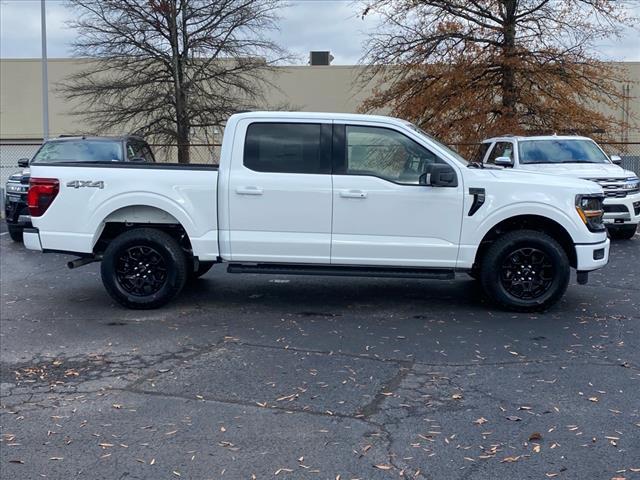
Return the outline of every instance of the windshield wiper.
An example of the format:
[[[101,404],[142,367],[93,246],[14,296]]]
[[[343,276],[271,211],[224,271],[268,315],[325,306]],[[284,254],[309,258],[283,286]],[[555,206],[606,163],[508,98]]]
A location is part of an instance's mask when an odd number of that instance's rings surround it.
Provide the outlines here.
[[[564,163],[562,162],[544,161],[533,161],[531,162],[520,162],[524,165],[539,164],[553,164]]]
[[[564,161],[561,163],[570,163],[587,164],[591,164],[598,163],[600,162],[594,162],[587,160],[573,160],[569,161]]]

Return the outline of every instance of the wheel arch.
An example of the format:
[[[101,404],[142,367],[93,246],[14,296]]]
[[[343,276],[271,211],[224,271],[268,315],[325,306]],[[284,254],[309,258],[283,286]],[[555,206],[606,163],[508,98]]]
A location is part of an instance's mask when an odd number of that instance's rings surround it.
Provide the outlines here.
[[[476,252],[472,269],[478,269],[481,260],[489,247],[497,238],[505,233],[518,230],[526,229],[538,231],[545,233],[555,239],[560,244],[567,255],[571,266],[575,268],[577,264],[577,255],[574,242],[570,234],[565,227],[555,220],[541,215],[528,214],[510,217],[499,222],[489,229],[482,239]]]
[[[192,247],[187,229],[179,219],[171,213],[161,207],[143,204],[118,207],[105,216],[96,231],[93,241],[93,247],[94,253],[100,253],[105,250],[109,242],[123,232],[142,227],[153,228],[166,232],[176,239],[185,250],[190,251]]]

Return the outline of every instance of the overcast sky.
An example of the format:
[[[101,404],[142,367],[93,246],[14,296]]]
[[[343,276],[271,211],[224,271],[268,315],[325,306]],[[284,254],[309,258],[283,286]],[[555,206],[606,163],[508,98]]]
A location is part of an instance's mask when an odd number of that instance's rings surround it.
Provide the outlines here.
[[[295,0],[290,2],[290,6],[283,8],[281,13],[280,32],[275,35],[275,40],[298,57],[297,63],[306,64],[309,50],[330,50],[335,58],[332,64],[354,64],[360,59],[362,43],[376,26],[376,20],[373,16],[362,19],[352,0]],[[0,0],[0,58],[26,58],[39,57],[41,53],[40,30],[40,0]],[[70,57],[68,44],[75,33],[65,25],[73,13],[65,5],[64,0],[47,0],[47,38],[49,58]],[[598,50],[606,59],[617,60],[640,61],[640,34],[636,31],[627,31],[621,40],[611,40],[600,43]]]

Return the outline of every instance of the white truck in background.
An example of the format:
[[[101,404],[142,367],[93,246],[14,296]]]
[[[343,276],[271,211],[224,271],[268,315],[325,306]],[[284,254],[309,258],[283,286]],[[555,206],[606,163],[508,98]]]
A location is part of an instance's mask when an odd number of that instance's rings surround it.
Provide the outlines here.
[[[214,263],[226,263],[231,273],[373,276],[450,279],[462,271],[478,278],[488,297],[501,307],[522,311],[544,310],[553,304],[566,292],[572,267],[577,270],[579,283],[587,282],[588,272],[602,267],[608,262],[609,242],[602,220],[603,188],[592,182],[500,168],[478,168],[407,121],[388,117],[322,113],[251,112],[230,116],[225,130],[219,167],[198,165],[81,162],[32,162],[28,202],[34,228],[23,233],[26,248],[47,252],[60,252],[78,255],[70,267],[101,260],[101,276],[107,291],[116,301],[130,308],[153,308],[165,304],[180,292],[188,278],[205,273]]]
[[[618,165],[621,160],[618,156],[608,157],[596,142],[587,137],[551,135],[553,136],[508,136],[496,137],[484,140],[474,159],[487,165],[500,165],[504,167],[590,180],[600,184],[604,191],[604,222],[613,239],[630,239],[635,235],[640,219],[640,180],[634,172],[625,170]]]

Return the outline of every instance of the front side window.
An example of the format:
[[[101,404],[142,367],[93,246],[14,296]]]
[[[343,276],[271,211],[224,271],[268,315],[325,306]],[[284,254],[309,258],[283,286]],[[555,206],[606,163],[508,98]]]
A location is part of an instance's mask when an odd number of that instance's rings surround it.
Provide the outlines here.
[[[489,156],[486,162],[488,164],[495,164],[495,160],[500,157],[507,157],[513,161],[513,146],[512,142],[496,142],[494,147]]]
[[[346,174],[376,176],[395,183],[415,185],[419,184],[420,177],[427,172],[430,165],[445,162],[425,148],[399,132],[390,129],[377,127],[353,126],[347,125],[346,130],[346,151],[347,163]]]
[[[88,140],[69,140],[49,141],[44,144],[33,159],[33,163],[72,162],[81,162],[122,161],[122,148],[120,142],[116,141],[98,140]]]
[[[574,140],[570,139],[551,139],[547,140],[528,140],[519,142],[519,158],[521,164],[558,163],[609,163],[608,158],[593,141],[578,139]]]
[[[254,123],[248,126],[246,134],[243,165],[253,171],[262,172],[311,174],[330,173],[330,165],[321,153],[321,124],[293,123]]]

